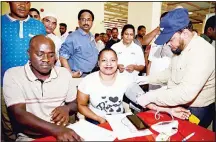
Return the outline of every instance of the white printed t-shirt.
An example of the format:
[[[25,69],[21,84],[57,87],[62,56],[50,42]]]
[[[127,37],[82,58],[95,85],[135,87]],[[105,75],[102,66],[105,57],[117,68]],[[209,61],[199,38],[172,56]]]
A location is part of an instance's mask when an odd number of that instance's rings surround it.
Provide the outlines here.
[[[122,102],[124,93],[125,93],[128,86],[128,85],[132,82],[126,79],[123,75],[118,72],[115,82],[110,86],[106,86],[103,84],[102,83],[99,76],[99,71],[92,73],[85,77],[81,82],[78,87],[78,90],[83,93],[89,95],[90,100],[89,101],[89,108],[96,114],[101,117],[105,117],[105,115],[114,114],[124,113],[124,110]]]

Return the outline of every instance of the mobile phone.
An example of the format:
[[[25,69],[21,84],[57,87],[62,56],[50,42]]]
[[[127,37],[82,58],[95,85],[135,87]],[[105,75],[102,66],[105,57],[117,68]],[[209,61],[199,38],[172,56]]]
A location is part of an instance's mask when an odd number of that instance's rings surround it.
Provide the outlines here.
[[[144,128],[149,128],[149,126],[139,117],[135,114],[131,114],[133,115],[128,115],[126,116],[135,127],[139,130],[146,129]]]

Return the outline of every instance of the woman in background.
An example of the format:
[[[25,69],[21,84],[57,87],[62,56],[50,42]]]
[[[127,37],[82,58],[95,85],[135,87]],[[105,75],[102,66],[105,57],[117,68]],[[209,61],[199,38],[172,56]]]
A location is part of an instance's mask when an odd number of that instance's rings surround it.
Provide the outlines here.
[[[130,24],[126,24],[123,28],[121,33],[122,39],[121,41],[113,45],[111,48],[116,51],[118,58],[118,68],[120,72],[121,73],[128,78],[133,80],[138,76],[139,72],[143,70],[145,66],[145,62],[143,52],[140,46],[139,46],[133,42],[135,35],[135,31],[134,26]]]

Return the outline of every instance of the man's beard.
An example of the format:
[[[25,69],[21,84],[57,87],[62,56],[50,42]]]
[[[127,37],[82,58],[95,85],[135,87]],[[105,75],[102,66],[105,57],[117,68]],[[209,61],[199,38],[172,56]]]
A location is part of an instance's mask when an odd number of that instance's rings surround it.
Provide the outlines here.
[[[180,55],[182,51],[182,50],[178,48],[175,50],[171,50],[173,54],[178,55]]]
[[[143,38],[143,35],[139,34],[137,36],[141,38]]]
[[[180,55],[183,50],[185,47],[184,41],[182,40],[181,39],[179,47],[175,50],[170,50],[174,53],[172,54],[179,55]]]

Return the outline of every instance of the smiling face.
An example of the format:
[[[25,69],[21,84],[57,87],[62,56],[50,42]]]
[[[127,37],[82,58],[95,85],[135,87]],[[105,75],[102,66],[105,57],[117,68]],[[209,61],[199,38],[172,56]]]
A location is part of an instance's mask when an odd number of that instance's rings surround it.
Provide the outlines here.
[[[10,11],[11,18],[12,17],[19,20],[23,20],[27,18],[28,16],[29,11],[30,7],[30,2],[23,2],[19,1],[21,2],[9,2],[10,9],[11,13]]]
[[[41,76],[41,75],[44,76],[49,75],[52,68],[53,67],[56,60],[55,50],[55,46],[52,40],[43,36],[39,35],[33,39],[32,40],[30,45],[29,54],[31,64],[33,73],[34,73],[36,77]]]
[[[53,33],[57,25],[57,19],[53,17],[49,16],[45,17],[44,17],[42,21],[46,29],[46,33],[48,34]]]
[[[134,38],[134,34],[133,29],[129,28],[125,30],[123,34],[123,43],[127,45],[132,43],[132,42]]]
[[[104,52],[103,50],[98,61],[98,65],[100,68],[100,72],[104,74],[105,75],[112,75],[116,73],[117,69],[117,61],[118,63],[117,55],[111,50],[105,50]]]

